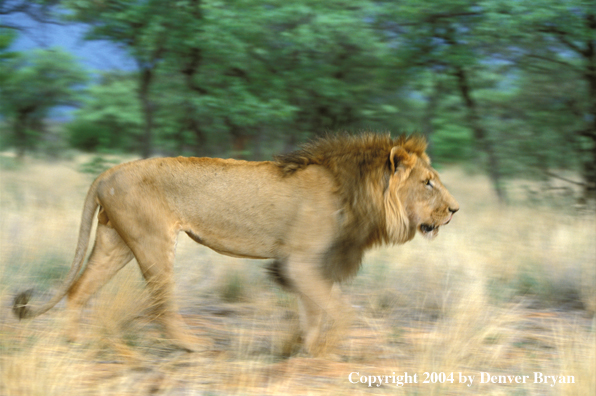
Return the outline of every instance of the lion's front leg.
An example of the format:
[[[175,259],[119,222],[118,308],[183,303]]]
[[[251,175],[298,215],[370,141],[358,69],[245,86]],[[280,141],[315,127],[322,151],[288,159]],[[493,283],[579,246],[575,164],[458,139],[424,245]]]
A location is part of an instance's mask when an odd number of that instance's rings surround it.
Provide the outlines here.
[[[308,354],[315,356],[332,352],[348,324],[350,316],[349,311],[343,302],[338,296],[340,290],[334,290],[332,281],[325,279],[318,263],[310,262],[300,261],[288,261],[287,272],[292,290],[298,293],[299,297],[300,317],[300,323],[303,334],[304,348]],[[331,320],[331,328],[325,332],[324,337],[321,336],[325,315]]]
[[[306,295],[300,294],[299,299],[299,308],[300,326],[303,333],[303,337],[304,349],[311,355],[317,355],[321,353],[319,341],[322,323],[323,314],[323,310]]]

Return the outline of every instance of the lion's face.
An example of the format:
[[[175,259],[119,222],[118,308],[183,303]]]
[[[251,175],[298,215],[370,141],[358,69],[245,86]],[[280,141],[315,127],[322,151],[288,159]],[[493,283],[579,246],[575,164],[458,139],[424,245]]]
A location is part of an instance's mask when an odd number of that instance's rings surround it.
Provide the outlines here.
[[[447,224],[451,221],[453,214],[459,210],[459,206],[457,202],[451,195],[440,181],[438,174],[426,161],[420,158],[416,158],[416,163],[411,169],[408,177],[404,180],[400,190],[400,198],[408,217],[410,230],[412,237],[417,230],[428,239],[432,239],[437,236],[439,227]]]

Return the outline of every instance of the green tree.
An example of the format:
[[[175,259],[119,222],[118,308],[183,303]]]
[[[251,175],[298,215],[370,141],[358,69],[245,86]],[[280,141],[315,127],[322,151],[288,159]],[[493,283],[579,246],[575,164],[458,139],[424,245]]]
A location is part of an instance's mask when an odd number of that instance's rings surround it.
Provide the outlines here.
[[[88,77],[72,56],[58,49],[36,50],[17,54],[13,57],[2,62],[2,73],[5,77],[3,82],[0,86],[0,113],[11,123],[10,143],[16,147],[18,156],[22,158],[26,150],[35,146],[38,134],[42,132],[43,121],[48,115],[51,109],[61,105],[75,105],[78,101],[80,88],[87,81]]]
[[[378,99],[390,92],[394,93],[402,80],[399,75],[390,72],[388,47],[384,44],[370,21],[375,19],[376,5],[369,1],[354,1],[348,5],[340,1],[316,2],[283,2],[279,1],[268,19],[268,29],[266,39],[269,70],[272,75],[280,76],[280,84],[288,102],[296,109],[293,124],[295,130],[304,132],[308,135],[362,127],[370,127],[369,123],[375,118],[388,116],[394,109],[382,106]]]
[[[16,37],[15,31],[10,29],[0,28],[0,85],[9,77],[9,73],[8,66],[6,62],[16,56],[16,52],[12,51],[9,49]]]
[[[266,136],[286,138],[289,146],[308,135],[367,125],[366,119],[372,115],[380,120],[395,110],[390,106],[382,107],[377,98],[386,93],[381,70],[389,68],[384,63],[386,49],[367,19],[373,13],[374,3],[369,1],[356,1],[348,8],[342,1],[292,3],[276,0],[263,1],[223,2],[211,0],[181,0],[172,5],[157,1],[141,2],[114,1],[94,3],[71,0],[64,3],[73,11],[71,18],[89,23],[92,27],[88,39],[109,39],[124,46],[139,63],[139,94],[145,114],[145,147],[149,146],[153,135],[189,141],[196,152],[201,152],[210,140],[230,139],[235,155],[247,155],[249,146],[258,147]]]
[[[521,1],[502,0],[487,3],[493,26],[500,26],[503,33],[502,40],[508,44],[501,53],[520,67],[519,83],[524,88],[519,91],[517,103],[527,110],[522,114],[533,132],[532,139],[543,144],[540,150],[532,150],[537,165],[544,171],[551,174],[551,169],[558,167],[567,167],[575,161],[564,160],[562,152],[572,153],[571,158],[581,162],[584,192],[586,196],[596,196],[596,9],[593,1],[575,0],[560,2],[546,0],[534,1]]]
[[[271,75],[267,68],[268,58],[265,62],[255,54],[265,55],[267,49],[264,41],[268,8],[262,2],[250,1],[227,4],[213,1],[187,1],[179,3],[176,16],[177,23],[169,38],[168,49],[162,80],[171,87],[177,86],[177,95],[162,97],[164,109],[172,109],[167,112],[176,115],[180,129],[176,135],[184,135],[184,130],[189,131],[194,141],[194,152],[204,153],[209,140],[218,141],[224,138],[232,142],[231,148],[235,156],[248,156],[250,143],[265,129],[287,122],[293,110],[280,96],[278,76]]]
[[[101,78],[101,82],[90,87],[86,92],[80,108],[73,113],[74,119],[66,126],[69,142],[72,146],[86,151],[107,150],[134,151],[139,149],[138,142],[142,140],[143,122],[142,109],[135,93],[136,87],[136,76],[114,73],[106,73]]]
[[[136,61],[138,68],[138,81],[137,94],[143,111],[144,125],[141,154],[145,157],[151,156],[153,152],[155,102],[152,90],[156,75],[157,69],[167,51],[166,44],[170,31],[176,28],[177,20],[171,16],[177,7],[160,0],[153,0],[140,2],[124,0],[112,0],[105,2],[91,2],[84,0],[68,0],[63,2],[63,6],[67,7],[71,12],[67,19],[88,23],[90,27],[86,39],[95,40],[109,40],[123,47]]]
[[[487,25],[487,13],[481,2],[470,2],[466,0],[456,0],[448,2],[438,2],[430,0],[407,0],[399,3],[389,2],[383,4],[384,12],[380,20],[381,28],[394,36],[395,55],[401,64],[399,69],[414,69],[431,75],[434,82],[430,92],[426,112],[426,118],[431,117],[437,111],[438,101],[445,91],[459,95],[463,107],[464,123],[471,131],[478,151],[484,153],[487,161],[486,168],[500,201],[505,201],[501,160],[493,137],[485,125],[486,115],[482,113],[483,105],[477,97],[478,90],[486,89],[487,80],[482,77],[490,67],[487,63],[492,55],[491,41],[495,32]],[[427,133],[433,131],[431,120],[426,120],[424,129]],[[442,76],[450,76],[447,81]]]
[[[198,151],[208,140],[222,135],[229,137],[235,155],[243,155],[251,144],[256,148],[265,138],[286,139],[290,146],[302,137],[355,126],[376,108],[370,101],[381,86],[378,72],[383,66],[383,47],[371,26],[363,19],[372,3],[364,1],[354,2],[349,9],[336,1],[291,3],[278,1],[253,1],[231,3],[188,1],[179,2],[176,28],[170,31],[165,71],[169,83],[177,72],[182,76],[182,86],[186,88],[178,97],[172,97],[172,103],[180,110],[181,125],[192,131]]]

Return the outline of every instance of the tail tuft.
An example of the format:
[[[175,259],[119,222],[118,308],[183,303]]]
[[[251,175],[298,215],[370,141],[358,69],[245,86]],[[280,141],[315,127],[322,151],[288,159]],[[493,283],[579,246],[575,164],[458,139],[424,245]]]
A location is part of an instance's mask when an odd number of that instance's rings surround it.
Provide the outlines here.
[[[33,289],[31,289],[17,295],[13,302],[13,313],[20,319],[22,319],[30,317],[32,312],[29,306],[27,305],[33,293]]]

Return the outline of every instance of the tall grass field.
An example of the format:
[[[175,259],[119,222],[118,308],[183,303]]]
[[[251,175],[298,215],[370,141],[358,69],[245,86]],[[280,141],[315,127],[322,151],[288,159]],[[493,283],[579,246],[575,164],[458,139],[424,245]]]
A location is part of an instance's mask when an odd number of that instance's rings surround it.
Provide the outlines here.
[[[350,325],[339,334],[325,333],[335,339],[323,356],[314,358],[301,352],[298,334],[298,309],[296,299],[269,280],[265,268],[268,261],[234,259],[218,254],[180,234],[175,265],[177,302],[188,326],[204,343],[201,352],[189,353],[174,348],[148,316],[149,302],[137,264],[133,261],[91,300],[83,315],[80,340],[71,344],[64,339],[64,302],[38,318],[20,321],[10,312],[14,294],[34,287],[33,304],[49,298],[65,276],[74,255],[83,200],[93,176],[80,170],[90,159],[80,156],[70,160],[49,162],[33,159],[20,163],[3,154],[0,163],[0,395],[351,395],[385,394],[428,395],[596,395],[596,219],[593,209],[577,208],[563,196],[542,199],[539,186],[522,180],[511,182],[512,205],[499,205],[486,177],[458,167],[440,169],[441,178],[462,208],[432,243],[419,236],[406,245],[370,250],[357,277],[337,289],[349,308]],[[527,191],[539,191],[529,201]]]

